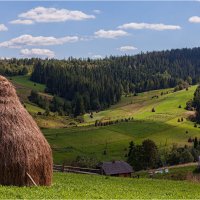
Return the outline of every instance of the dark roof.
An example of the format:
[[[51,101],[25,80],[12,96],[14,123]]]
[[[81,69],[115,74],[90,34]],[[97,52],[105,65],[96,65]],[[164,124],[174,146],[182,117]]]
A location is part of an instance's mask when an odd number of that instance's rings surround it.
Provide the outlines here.
[[[112,175],[119,174],[128,173],[132,173],[133,171],[132,167],[127,163],[123,161],[114,161],[112,162],[103,162],[101,166],[102,169],[106,175]]]

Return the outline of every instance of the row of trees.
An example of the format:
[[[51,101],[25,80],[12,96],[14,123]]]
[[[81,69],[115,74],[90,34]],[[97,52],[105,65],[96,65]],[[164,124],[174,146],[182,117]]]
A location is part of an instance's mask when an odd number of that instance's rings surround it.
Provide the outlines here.
[[[185,145],[184,147],[179,147],[176,145],[172,145],[174,146],[170,149],[165,149],[159,150],[155,143],[151,140],[148,139],[143,141],[141,145],[135,145],[133,141],[129,143],[129,150],[127,162],[131,164],[136,171],[149,169],[156,168],[164,166],[174,165],[191,162],[198,161],[198,157],[200,154],[200,141],[196,138],[191,142],[193,142],[193,146],[188,147],[190,146]]]
[[[24,75],[28,74],[29,71],[32,71],[33,66],[37,61],[37,59],[18,59],[15,58],[11,59],[1,59],[0,62],[0,74],[5,76],[9,76]]]
[[[98,60],[69,58],[68,60],[36,60],[31,78],[35,82],[46,84],[46,91],[53,94],[64,98],[72,104],[72,110],[75,115],[78,115],[91,110],[99,110],[104,109],[119,101],[122,94],[135,93],[151,90],[173,87],[177,86],[176,91],[182,88],[186,88],[190,84],[195,84],[200,81],[200,48],[195,48],[191,49],[184,49],[158,52],[144,53],[134,56],[122,56],[118,57],[112,56]],[[75,98],[77,102],[76,109],[74,105]]]

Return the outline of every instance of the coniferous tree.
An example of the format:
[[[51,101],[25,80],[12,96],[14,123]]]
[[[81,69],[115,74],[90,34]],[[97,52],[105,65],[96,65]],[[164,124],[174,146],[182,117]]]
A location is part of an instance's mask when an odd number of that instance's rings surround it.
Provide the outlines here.
[[[198,86],[194,94],[194,97],[193,102],[194,106],[196,109],[196,118],[198,123],[200,123],[200,86]]]

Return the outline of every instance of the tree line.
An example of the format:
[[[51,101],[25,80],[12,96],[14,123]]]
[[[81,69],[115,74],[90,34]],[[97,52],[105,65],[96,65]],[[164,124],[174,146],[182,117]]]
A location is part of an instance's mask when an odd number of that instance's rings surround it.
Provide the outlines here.
[[[177,145],[172,145],[174,146],[170,149],[158,149],[157,145],[151,140],[148,139],[143,141],[142,144],[137,145],[132,141],[130,142],[129,147],[129,151],[127,157],[127,162],[132,166],[135,171],[144,170],[174,165],[181,164],[198,161],[200,152],[200,141],[199,139],[195,137],[195,139],[193,139],[189,138],[188,142],[194,144],[189,146],[186,145],[182,147],[178,147]]]
[[[61,97],[66,100],[71,107],[70,112],[77,116],[89,111],[98,111],[109,107],[109,106],[118,102],[123,94],[133,94],[137,95],[137,93],[151,90],[175,87],[175,91],[188,87],[188,84],[196,84],[200,82],[200,48],[195,48],[189,49],[185,48],[165,51],[143,53],[133,56],[112,56],[101,59],[94,60],[89,58],[85,59],[76,59],[71,57],[65,60],[48,59],[44,60],[38,59],[22,59],[0,60],[0,70],[6,68],[10,70],[6,70],[0,71],[1,74],[12,75],[17,75],[22,72],[14,71],[24,67],[25,67],[30,71],[32,71],[31,80],[46,85],[46,92],[52,93],[53,95]]]
[[[76,116],[91,110],[99,110],[104,109],[118,102],[123,94],[136,94],[144,91],[174,87],[178,90],[182,87],[187,87],[188,84],[197,84],[200,80],[200,62],[199,58],[200,54],[200,48],[195,48],[191,49],[178,49],[169,51],[151,52],[144,53],[134,56],[112,56],[97,60],[87,59],[80,59],[70,58],[67,60],[40,60],[35,63],[31,79],[36,82],[46,84],[46,91],[55,95],[62,97],[71,103],[72,108],[72,112]]]
[[[35,58],[31,59],[19,59],[14,58],[10,59],[0,59],[0,74],[4,76],[10,76],[25,75],[32,71],[33,66],[38,59]]]

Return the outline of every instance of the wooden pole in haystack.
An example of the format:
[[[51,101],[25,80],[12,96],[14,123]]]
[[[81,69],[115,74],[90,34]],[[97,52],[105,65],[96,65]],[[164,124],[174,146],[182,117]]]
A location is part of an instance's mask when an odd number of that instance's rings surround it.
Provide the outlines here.
[[[0,75],[0,185],[30,186],[35,185],[41,185],[50,186],[52,181],[53,166],[52,157],[52,152],[50,147],[48,143],[33,119],[30,115],[21,104],[16,94],[15,88],[12,85],[7,79]]]

